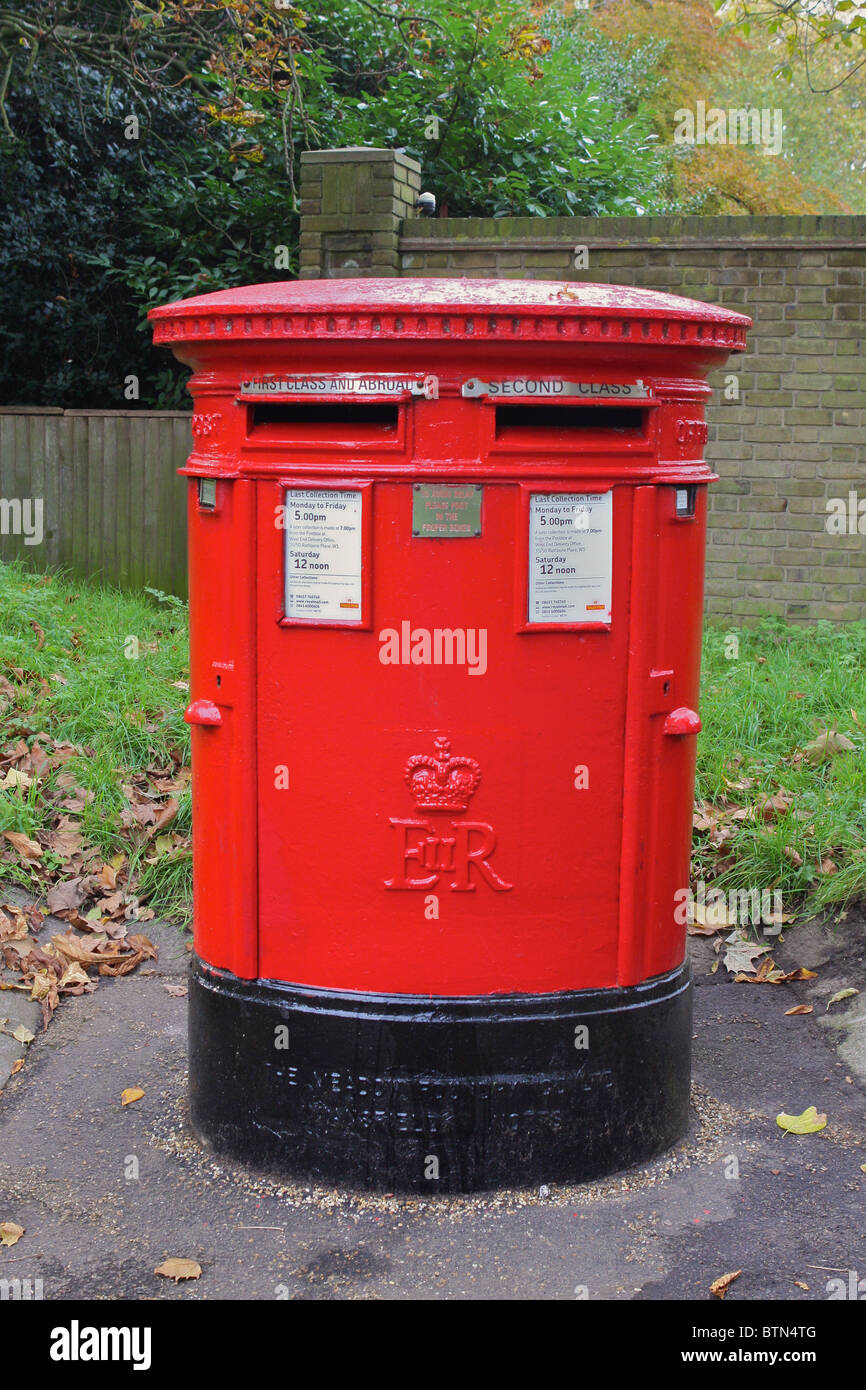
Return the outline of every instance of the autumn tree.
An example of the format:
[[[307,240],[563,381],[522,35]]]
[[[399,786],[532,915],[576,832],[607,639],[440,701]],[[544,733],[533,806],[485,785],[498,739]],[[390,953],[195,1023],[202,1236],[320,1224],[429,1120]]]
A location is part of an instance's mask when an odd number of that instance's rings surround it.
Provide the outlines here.
[[[862,128],[862,104],[856,106],[853,87],[850,100],[838,93],[833,107],[840,123],[828,131],[827,112],[797,77],[790,87],[774,79],[776,60],[764,34],[750,37],[724,28],[712,0],[649,0],[638,6],[627,0],[611,0],[592,12],[600,31],[619,45],[641,47],[651,39],[661,44],[662,53],[657,62],[658,82],[648,99],[659,144],[669,154],[667,190],[668,209],[701,213],[789,214],[851,212],[861,205],[863,195],[842,133]],[[700,101],[707,108],[742,109],[768,107],[785,125],[780,154],[765,154],[762,147],[740,143],[674,144],[678,111],[695,111]],[[797,138],[801,125],[804,132],[823,126],[824,134],[818,141]],[[855,207],[845,199],[846,193],[861,200]]]
[[[866,66],[866,5],[850,0],[715,0],[716,8],[724,18],[726,31],[737,31],[747,37],[754,32],[764,34],[770,39],[777,55],[773,72],[791,81],[797,68],[801,68],[807,85],[812,92],[831,92],[850,80]]]

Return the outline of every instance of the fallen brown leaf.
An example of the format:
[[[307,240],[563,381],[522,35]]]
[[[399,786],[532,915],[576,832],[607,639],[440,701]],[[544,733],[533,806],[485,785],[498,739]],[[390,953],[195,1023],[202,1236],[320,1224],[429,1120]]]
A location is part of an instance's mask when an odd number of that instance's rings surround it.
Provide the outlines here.
[[[104,862],[98,876],[99,882],[105,887],[113,890],[116,886],[117,880],[117,870],[111,865]]]
[[[174,797],[170,797],[158,812],[152,829],[151,834],[155,834],[166,826],[176,817],[179,806],[178,800]]]
[[[52,830],[47,837],[47,848],[61,859],[66,859],[79,852],[83,845],[83,837],[80,832],[70,831]]]
[[[834,729],[823,730],[810,744],[803,749],[803,755],[811,763],[818,764],[827,760],[840,752],[855,751],[855,745],[850,738]]]
[[[0,788],[7,790],[12,790],[20,788],[25,790],[33,785],[33,778],[25,772],[16,768],[9,768],[2,780],[0,780]]]
[[[90,978],[80,963],[72,961],[67,965],[58,981],[57,987],[59,991],[71,990],[74,986],[91,984]]]
[[[791,795],[782,790],[776,794],[760,797],[755,804],[755,811],[765,819],[773,819],[786,813],[791,803]]]
[[[82,937],[76,937],[72,931],[52,937],[51,943],[57,952],[68,960],[90,965],[100,965],[112,960],[122,958],[122,944],[111,942],[103,934],[89,938],[87,945]],[[103,945],[103,949],[96,948]]]
[[[755,984],[778,984],[782,978],[782,974],[771,957],[766,957],[760,964],[752,975],[743,972],[737,973],[735,977],[735,982]]]
[[[98,966],[98,975],[102,977],[114,978],[123,976],[132,973],[145,958],[141,952],[118,957],[110,957],[106,959],[105,963]]]
[[[195,1261],[184,1258],[172,1257],[165,1260],[154,1272],[157,1275],[173,1279],[176,1283],[183,1280],[200,1278],[202,1273],[200,1265]]]
[[[111,917],[120,911],[125,899],[125,893],[121,890],[112,893],[101,899],[96,905],[98,911],[101,916]]]
[[[691,934],[706,934],[736,926],[736,917],[730,914],[727,903],[723,896],[708,903],[694,902],[693,911],[694,920],[689,926],[700,930],[691,931]]]
[[[710,1287],[710,1293],[720,1299],[723,1299],[731,1284],[740,1277],[743,1271],[741,1269],[736,1271],[727,1273],[721,1276],[712,1283]]]
[[[31,839],[23,833],[11,831],[3,831],[4,837],[24,859],[33,860],[41,858],[43,851],[41,845],[36,841]]]
[[[6,942],[26,939],[29,934],[29,927],[26,917],[18,909],[13,909],[15,915],[11,921],[4,910],[0,910],[0,941]]]
[[[83,903],[85,896],[82,886],[82,877],[80,876],[57,883],[49,892],[46,899],[46,904],[49,912],[54,913],[63,909],[76,909]]]
[[[158,960],[158,953],[157,949],[147,937],[139,933],[135,933],[128,936],[125,944],[135,951],[141,954],[142,958]]]

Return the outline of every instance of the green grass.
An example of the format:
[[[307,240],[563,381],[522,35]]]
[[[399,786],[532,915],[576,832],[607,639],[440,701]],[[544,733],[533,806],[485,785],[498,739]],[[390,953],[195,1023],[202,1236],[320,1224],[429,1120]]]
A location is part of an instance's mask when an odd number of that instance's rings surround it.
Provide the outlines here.
[[[779,888],[786,909],[811,910],[847,902],[866,893],[866,761],[864,755],[866,720],[866,622],[837,626],[825,621],[807,629],[769,618],[746,630],[712,625],[705,630],[701,707],[703,731],[699,738],[696,798],[707,802],[751,809],[750,817],[730,821],[729,854],[719,855],[703,834],[696,832],[692,875],[724,888]],[[827,728],[847,736],[855,749],[834,754],[816,766],[801,754]],[[777,794],[781,789],[790,796],[790,806],[780,815],[766,821],[755,809],[761,795]],[[730,635],[737,637],[738,656],[726,656]],[[827,859],[835,866],[835,872],[820,872]],[[730,787],[736,782],[752,782],[747,788]]]
[[[694,834],[693,877],[723,888],[781,889],[786,912],[838,906],[866,894],[866,624],[802,628],[769,619],[747,630],[711,625],[705,631],[697,798],[716,807],[729,836],[720,848],[705,831]],[[0,790],[0,830],[16,830],[34,837],[56,822],[57,775],[68,770],[93,797],[79,817],[84,836],[106,856],[127,852],[135,890],[160,915],[187,921],[191,902],[190,795],[183,791],[170,845],[130,836],[119,818],[128,801],[122,789],[133,774],[189,764],[189,731],[181,716],[189,694],[171,683],[188,679],[186,605],[162,596],[125,594],[59,575],[35,575],[16,565],[0,565],[0,670],[10,684],[0,692],[0,747],[4,749],[42,733],[83,750],[66,767],[27,789]],[[846,735],[855,746],[814,767],[802,751],[828,727]],[[759,798],[782,790],[791,798],[788,809],[770,820],[760,815]],[[8,864],[3,868],[32,883],[27,868]],[[63,863],[46,854],[44,863],[62,876]],[[128,658],[131,636],[138,640],[139,659]],[[727,656],[735,636],[739,654]],[[830,860],[835,872],[821,872]]]
[[[58,775],[71,771],[80,787],[94,795],[79,817],[82,833],[108,857],[122,850],[129,854],[131,869],[144,871],[149,904],[159,913],[186,916],[179,904],[191,894],[191,866],[188,852],[165,854],[165,864],[144,865],[154,846],[137,847],[125,831],[119,816],[127,802],[121,787],[132,773],[189,764],[189,730],[182,717],[189,694],[171,683],[188,680],[188,642],[186,606],[175,599],[123,593],[59,575],[34,574],[17,565],[0,565],[0,671],[8,683],[0,695],[0,742],[4,749],[44,732],[54,741],[67,741],[82,751],[65,765],[26,790],[0,790],[0,830],[18,830],[32,837],[54,824]],[[179,815],[172,829],[189,830],[189,790],[181,795]],[[26,869],[16,876],[30,883]]]

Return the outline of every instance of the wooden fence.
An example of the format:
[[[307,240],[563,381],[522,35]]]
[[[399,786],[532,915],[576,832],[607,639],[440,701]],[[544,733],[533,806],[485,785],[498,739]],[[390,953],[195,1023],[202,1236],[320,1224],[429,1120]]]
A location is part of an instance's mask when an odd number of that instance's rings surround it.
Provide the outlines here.
[[[20,558],[37,568],[59,567],[129,589],[152,587],[183,596],[187,594],[186,488],[176,471],[184,463],[191,448],[190,413],[0,407],[0,560]],[[11,501],[42,498],[42,539],[40,544],[26,544],[24,535],[13,533]]]

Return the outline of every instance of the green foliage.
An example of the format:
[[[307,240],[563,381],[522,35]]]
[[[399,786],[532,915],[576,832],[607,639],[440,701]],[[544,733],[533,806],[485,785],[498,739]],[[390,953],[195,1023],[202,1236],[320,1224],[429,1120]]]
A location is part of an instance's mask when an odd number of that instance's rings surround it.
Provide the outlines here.
[[[528,6],[485,1],[467,12],[428,0],[426,14],[407,44],[396,28],[388,35],[378,16],[356,0],[343,0],[311,21],[305,33],[310,46],[297,60],[309,98],[308,117],[323,144],[388,145],[405,148],[423,164],[425,186],[433,188],[453,216],[602,214],[640,211],[658,176],[658,161],[635,75],[646,54],[618,55],[614,45],[594,34],[586,20],[548,11],[538,20]]]
[[[11,134],[0,135],[0,198],[6,213],[0,260],[0,403],[119,408],[137,404],[124,396],[127,375],[139,377],[141,406],[172,408],[187,403],[182,375],[152,348],[144,316],[152,304],[195,293],[278,276],[273,270],[273,245],[292,242],[292,218],[287,218],[285,195],[272,171],[231,162],[230,131],[210,128],[189,98],[179,95],[169,112],[162,101],[133,98],[92,70],[77,71],[52,60],[15,88],[7,105]],[[125,118],[134,111],[141,125],[140,140],[125,139]]]
[[[626,52],[594,32],[586,19],[551,10],[539,16],[525,0],[480,0],[467,12],[440,0],[413,6],[334,0],[312,11],[273,8],[269,0],[230,0],[219,8],[200,0],[159,5],[104,3],[93,7],[92,30],[67,48],[15,48],[15,33],[29,33],[21,15],[7,43],[12,75],[2,113],[9,129],[0,138],[0,194],[8,216],[0,257],[0,402],[75,407],[184,406],[184,374],[151,348],[147,308],[181,297],[292,274],[297,260],[296,168],[302,149],[357,144],[405,147],[423,163],[425,181],[454,215],[554,215],[638,212],[651,205],[661,166],[641,97],[650,49]],[[180,84],[171,67],[171,42],[183,53],[192,81]],[[141,397],[128,400],[124,383],[135,375]],[[139,139],[127,139],[127,117],[139,118]],[[134,46],[135,62],[124,62],[124,33]],[[287,247],[276,271],[275,248]]]

